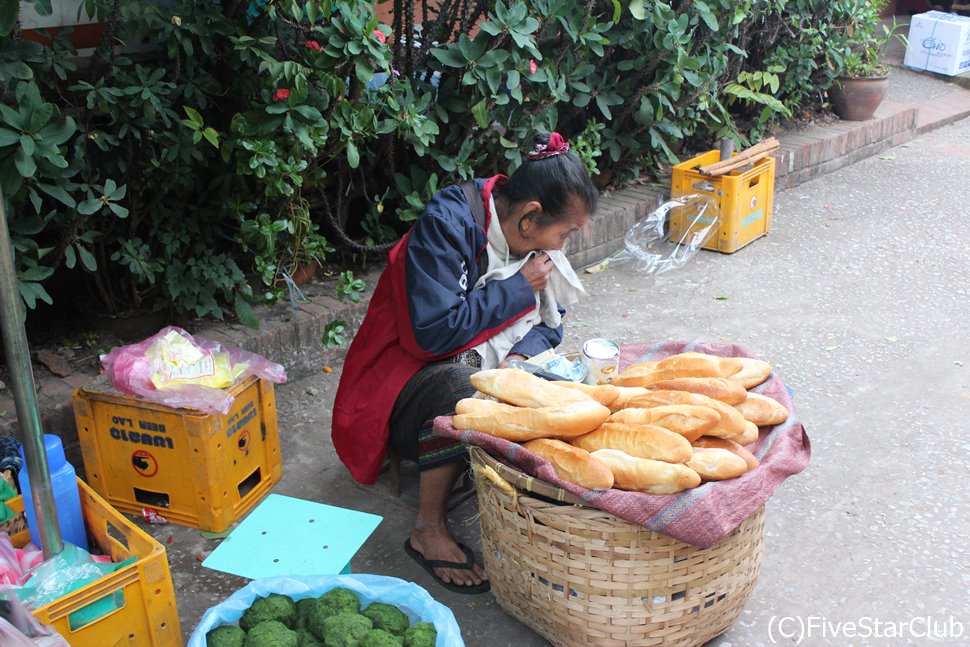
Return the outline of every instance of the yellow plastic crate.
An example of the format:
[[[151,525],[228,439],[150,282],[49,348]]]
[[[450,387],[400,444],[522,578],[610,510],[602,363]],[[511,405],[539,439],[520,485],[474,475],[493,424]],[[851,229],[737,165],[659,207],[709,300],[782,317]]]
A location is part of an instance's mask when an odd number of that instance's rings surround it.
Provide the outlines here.
[[[119,510],[140,516],[143,507],[154,508],[169,521],[213,532],[222,532],[253,507],[281,478],[282,470],[274,390],[272,382],[250,376],[228,389],[235,400],[228,415],[214,415],[195,410],[169,407],[117,392],[112,389],[82,388],[73,393],[73,403],[86,476],[90,486]]]
[[[164,547],[115,510],[82,481],[77,479],[82,512],[93,552],[96,546],[116,563],[135,557],[135,561],[105,576],[34,611],[34,616],[41,622],[51,626],[66,639],[72,647],[103,647],[107,645],[130,647],[182,647],[183,641],[178,617],[174,588]],[[30,541],[29,530],[24,530],[11,536],[11,543],[21,548]],[[16,513],[23,513],[23,497],[18,496],[6,502]]]
[[[694,193],[707,195],[718,201],[720,225],[716,236],[710,239],[703,248],[731,254],[756,239],[768,233],[771,225],[775,177],[775,159],[769,156],[755,163],[751,169],[743,172],[736,172],[713,178],[702,175],[695,169],[720,161],[719,150],[712,150],[674,166],[672,170],[671,193],[675,196]],[[670,221],[670,236],[678,239],[685,235],[691,223],[686,216],[679,216],[672,213]]]

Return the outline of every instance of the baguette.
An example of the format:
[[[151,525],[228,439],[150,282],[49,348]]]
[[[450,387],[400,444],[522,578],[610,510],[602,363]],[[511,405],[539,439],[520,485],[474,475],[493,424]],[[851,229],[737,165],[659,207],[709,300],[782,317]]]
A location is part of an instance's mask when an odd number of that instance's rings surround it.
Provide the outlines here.
[[[686,465],[697,473],[703,481],[714,481],[735,478],[747,472],[748,468],[746,461],[742,458],[726,449],[714,448],[698,448],[694,450],[693,455]]]
[[[639,386],[646,387],[661,381],[685,377],[726,377],[740,372],[744,368],[740,358],[723,357],[693,352],[685,352],[654,362],[643,362],[632,365],[611,379],[611,383],[621,386]]]
[[[522,447],[538,455],[548,461],[553,467],[556,473],[562,480],[567,481],[588,489],[610,489],[615,481],[611,469],[601,461],[593,457],[589,452],[556,439],[539,438],[525,442]]]
[[[745,420],[738,410],[732,406],[700,394],[681,391],[659,390],[650,390],[645,394],[631,398],[628,404],[631,408],[648,408],[673,404],[681,404],[708,407],[717,411],[721,418],[716,426],[704,432],[708,435],[723,437],[731,437],[744,434]]]
[[[616,449],[602,449],[592,452],[592,456],[604,462],[614,474],[614,488],[643,492],[651,494],[671,494],[695,487],[701,483],[700,475],[684,465],[634,457]]]
[[[739,382],[720,377],[684,377],[658,381],[648,386],[649,389],[659,389],[684,391],[701,394],[730,405],[736,405],[743,402],[747,396],[747,391]]]
[[[759,437],[759,427],[750,421],[745,420],[744,429],[741,433],[724,437],[737,443],[743,446],[749,445],[757,441]]]
[[[466,398],[455,406],[469,412],[455,415],[452,423],[456,429],[477,431],[512,441],[523,442],[537,438],[556,437],[569,438],[587,433],[600,426],[610,415],[609,409],[588,398],[584,401],[567,403],[561,406],[539,407],[519,407],[501,403],[480,404],[489,402],[476,398]],[[471,404],[467,400],[476,401]]]
[[[631,408],[623,409],[613,413],[608,419],[607,423],[645,424],[654,425],[668,429],[685,437],[691,443],[720,422],[721,416],[715,410],[708,407],[688,405],[665,405],[649,408]]]
[[[604,406],[610,406],[619,396],[620,392],[618,387],[609,384],[593,385],[568,381],[554,381],[553,384],[568,388],[577,390],[586,394]]]
[[[612,403],[608,405],[611,411],[615,412],[623,409],[628,408],[628,402],[632,399],[640,395],[646,394],[648,390],[642,387],[634,387],[616,386],[618,392],[618,396]]]
[[[578,402],[594,402],[589,396],[578,390],[563,387],[519,369],[505,368],[481,370],[471,375],[470,380],[475,388],[502,401],[522,407],[553,407]]]
[[[518,408],[505,403],[501,403],[491,399],[475,397],[460,399],[456,404],[455,409],[455,413],[460,415],[469,414],[487,414],[513,410]]]
[[[664,428],[652,425],[635,425],[607,422],[589,433],[570,439],[570,443],[584,450],[591,452],[601,449],[618,449],[634,457],[664,461],[671,463],[683,463],[690,459],[693,451],[690,442],[682,436]]]
[[[766,381],[772,372],[772,366],[765,361],[749,358],[736,358],[742,360],[742,366],[738,371],[726,377],[741,384],[746,389],[750,389]]]
[[[713,448],[724,449],[731,452],[745,460],[749,471],[758,467],[760,463],[754,455],[744,447],[733,441],[727,439],[708,436],[702,436],[693,442],[693,447],[704,448]]]
[[[744,402],[734,405],[745,419],[760,427],[777,425],[785,421],[789,414],[787,408],[779,402],[770,397],[755,393],[749,393],[747,398]]]

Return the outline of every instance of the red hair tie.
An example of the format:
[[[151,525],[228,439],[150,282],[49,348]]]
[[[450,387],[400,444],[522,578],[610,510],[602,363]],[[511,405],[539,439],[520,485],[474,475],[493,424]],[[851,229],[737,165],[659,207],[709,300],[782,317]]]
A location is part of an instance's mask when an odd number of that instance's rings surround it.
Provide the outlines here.
[[[536,144],[533,150],[528,153],[528,158],[533,161],[568,153],[570,148],[569,143],[565,141],[558,132],[553,132],[550,136],[547,144]]]

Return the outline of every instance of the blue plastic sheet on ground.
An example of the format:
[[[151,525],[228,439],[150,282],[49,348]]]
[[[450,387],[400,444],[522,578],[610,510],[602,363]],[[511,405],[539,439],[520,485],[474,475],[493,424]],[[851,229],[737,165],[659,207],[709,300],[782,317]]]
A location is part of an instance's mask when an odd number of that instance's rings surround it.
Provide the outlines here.
[[[424,589],[416,584],[388,576],[360,574],[356,575],[336,575],[296,576],[265,578],[254,580],[205,613],[189,640],[188,647],[206,647],[206,633],[218,626],[237,623],[246,609],[258,598],[274,593],[287,595],[296,600],[319,596],[334,588],[343,587],[354,591],[360,599],[362,608],[376,601],[397,606],[407,615],[412,624],[419,621],[432,622],[437,630],[436,647],[465,647],[460,630],[451,610],[437,601]]]

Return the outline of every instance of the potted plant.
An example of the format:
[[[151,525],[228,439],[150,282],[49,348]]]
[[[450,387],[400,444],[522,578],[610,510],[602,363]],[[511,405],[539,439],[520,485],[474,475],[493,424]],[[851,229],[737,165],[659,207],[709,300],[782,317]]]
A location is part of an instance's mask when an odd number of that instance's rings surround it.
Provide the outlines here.
[[[906,44],[906,37],[898,33],[901,26],[894,19],[888,26],[880,17],[887,0],[848,0],[844,3],[845,23],[841,29],[836,30],[828,54],[830,66],[838,76],[828,92],[833,111],[843,120],[862,121],[870,119],[884,98],[889,86],[890,65],[886,63],[886,55],[889,45],[894,39]]]

